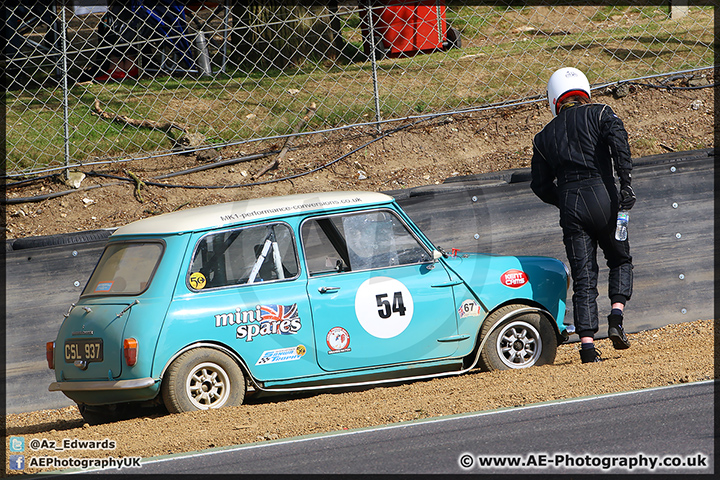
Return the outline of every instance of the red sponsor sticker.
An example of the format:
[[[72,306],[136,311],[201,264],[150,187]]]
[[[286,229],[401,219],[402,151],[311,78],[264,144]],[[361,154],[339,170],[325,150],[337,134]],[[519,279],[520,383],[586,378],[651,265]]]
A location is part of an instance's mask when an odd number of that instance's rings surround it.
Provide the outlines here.
[[[327,344],[330,349],[330,353],[338,353],[348,351],[350,351],[349,346],[350,341],[350,337],[348,333],[344,328],[340,327],[334,327],[327,333],[326,340]]]
[[[525,272],[513,269],[507,271],[501,275],[501,283],[507,287],[516,288],[522,287],[524,285],[529,281],[527,276]]]

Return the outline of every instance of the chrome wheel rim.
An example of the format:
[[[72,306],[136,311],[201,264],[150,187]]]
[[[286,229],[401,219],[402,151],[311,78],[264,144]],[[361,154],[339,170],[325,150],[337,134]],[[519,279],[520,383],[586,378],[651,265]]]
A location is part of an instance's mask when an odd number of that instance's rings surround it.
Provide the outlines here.
[[[193,405],[199,409],[205,409],[218,408],[224,405],[229,397],[230,389],[230,380],[228,374],[223,368],[216,364],[211,362],[206,362],[196,366],[186,380],[186,392]]]
[[[496,343],[496,351],[503,364],[509,367],[516,369],[530,367],[536,363],[542,351],[542,341],[539,332],[529,323],[522,321],[515,321],[507,324],[502,327],[498,335]]]

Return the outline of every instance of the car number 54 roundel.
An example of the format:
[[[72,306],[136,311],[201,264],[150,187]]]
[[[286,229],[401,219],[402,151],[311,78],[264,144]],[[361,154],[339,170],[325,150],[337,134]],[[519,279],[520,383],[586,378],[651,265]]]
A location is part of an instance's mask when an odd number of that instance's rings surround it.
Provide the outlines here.
[[[371,335],[378,338],[392,338],[402,333],[411,322],[414,311],[413,299],[407,287],[398,280],[388,277],[379,276],[365,280],[358,288],[355,299],[355,312],[361,326]]]

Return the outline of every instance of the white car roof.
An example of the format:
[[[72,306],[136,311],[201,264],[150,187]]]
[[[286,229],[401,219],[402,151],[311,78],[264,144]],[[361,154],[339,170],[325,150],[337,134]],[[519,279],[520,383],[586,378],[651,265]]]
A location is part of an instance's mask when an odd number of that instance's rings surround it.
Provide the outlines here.
[[[205,206],[165,214],[137,221],[117,229],[111,236],[147,234],[168,234],[202,230],[288,216],[295,214],[338,209],[338,208],[364,206],[390,202],[393,198],[385,194],[373,192],[347,192],[326,192],[253,199]]]

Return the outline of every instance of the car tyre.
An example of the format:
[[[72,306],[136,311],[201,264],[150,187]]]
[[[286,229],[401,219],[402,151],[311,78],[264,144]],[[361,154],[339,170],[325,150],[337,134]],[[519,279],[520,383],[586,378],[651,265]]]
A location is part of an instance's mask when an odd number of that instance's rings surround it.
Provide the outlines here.
[[[226,406],[235,406],[243,404],[246,388],[245,379],[241,369],[233,359],[217,350],[206,348],[197,348],[184,353],[174,360],[166,372],[161,387],[162,398],[166,407],[170,413],[177,413],[218,408]]]
[[[77,244],[95,242],[106,241],[110,235],[114,232],[114,229],[99,229],[94,230],[53,235],[29,237],[18,238],[13,241],[12,246],[12,250],[21,250],[35,248],[41,248],[53,246]]]
[[[553,364],[557,350],[557,337],[552,326],[546,317],[537,312],[512,313],[528,307],[524,305],[507,305],[490,314],[483,323],[481,330],[481,339],[488,337],[481,353],[479,365],[487,371],[527,368],[536,365]]]

